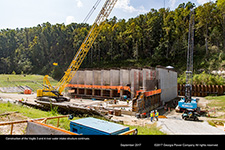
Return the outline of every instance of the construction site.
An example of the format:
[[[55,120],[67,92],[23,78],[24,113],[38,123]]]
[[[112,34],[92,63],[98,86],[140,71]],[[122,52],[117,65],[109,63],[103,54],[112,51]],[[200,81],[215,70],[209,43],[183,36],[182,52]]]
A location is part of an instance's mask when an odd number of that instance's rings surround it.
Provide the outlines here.
[[[37,100],[35,90],[31,93],[21,94],[6,93],[8,92],[1,93],[1,102],[16,104],[39,109],[49,111],[53,108],[57,108],[57,111],[61,114],[65,114],[65,116],[59,116],[65,118],[69,117],[69,114],[80,115],[97,116],[102,117],[111,122],[127,125],[140,126],[152,125],[155,123],[163,133],[168,134],[224,134],[223,127],[219,125],[215,127],[209,125],[207,121],[212,120],[204,115],[198,119],[201,121],[187,121],[183,120],[180,113],[176,112],[176,107],[179,100],[180,100],[177,94],[177,72],[173,69],[169,69],[165,67],[159,66],[155,68],[131,69],[88,70],[81,70],[74,76],[63,94],[70,98],[70,101],[58,102],[50,102]],[[73,134],[73,132],[70,133],[63,129],[58,128],[60,123],[53,126],[46,124],[46,120],[57,119],[57,117],[38,118],[31,122],[27,120],[16,119],[7,123],[4,116],[14,116],[14,113],[4,113],[0,115],[4,121],[0,123],[1,134],[24,134],[24,132],[18,131],[18,128],[22,127],[26,134]],[[207,109],[208,100],[199,97],[198,105],[203,111]],[[157,110],[159,113],[159,120],[151,122],[150,119],[150,114],[152,110]],[[215,110],[209,110],[208,114],[215,114]],[[3,89],[11,91],[12,87],[6,88]],[[132,129],[129,133],[133,133],[136,131]],[[183,128],[184,125],[188,127]]]
[[[67,70],[64,73],[61,79],[52,84],[48,75],[43,76],[43,84],[36,81],[26,79],[30,75],[16,76],[24,79],[28,83],[39,84],[36,90],[27,85],[17,85],[8,87],[6,83],[10,84],[14,83],[13,78],[6,75],[2,75],[3,81],[5,86],[0,86],[0,109],[0,134],[13,135],[23,134],[26,135],[121,135],[139,135],[143,134],[147,135],[156,134],[185,134],[200,135],[204,134],[217,135],[225,134],[224,127],[224,114],[222,107],[214,107],[209,99],[203,98],[210,94],[205,87],[204,90],[198,90],[199,85],[193,85],[192,79],[193,75],[194,20],[193,18],[194,10],[190,10],[190,17],[188,41],[186,80],[184,86],[177,83],[178,74],[176,68],[169,66],[161,66],[160,64],[155,67],[150,66],[144,67],[134,67],[93,68],[89,69],[80,67],[96,38],[99,34],[105,21],[116,4],[117,0],[106,0],[102,8],[80,47],[77,51]],[[31,115],[34,108],[36,112],[42,110],[45,116]],[[223,86],[216,86],[221,90],[216,91],[221,95],[224,94],[223,90]],[[25,110],[16,110],[17,107],[23,108]],[[214,95],[216,90],[210,90]],[[30,114],[26,112],[30,110]],[[50,121],[55,119],[57,121]]]

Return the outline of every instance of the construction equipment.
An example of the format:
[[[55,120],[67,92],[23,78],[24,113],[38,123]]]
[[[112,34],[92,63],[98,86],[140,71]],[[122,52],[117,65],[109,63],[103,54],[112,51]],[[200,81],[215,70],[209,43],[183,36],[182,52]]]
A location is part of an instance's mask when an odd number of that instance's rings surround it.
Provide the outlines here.
[[[186,76],[185,93],[185,97],[181,99],[178,103],[178,105],[179,109],[185,111],[186,113],[182,115],[182,118],[187,118],[188,115],[186,115],[190,113],[194,114],[190,111],[197,111],[197,101],[191,97],[192,93],[192,89],[193,73],[193,58],[194,40],[194,23],[195,25],[194,18],[194,10],[193,8],[190,12],[189,30],[188,37],[188,43],[187,60],[187,67]]]
[[[77,133],[75,134],[90,135],[118,135],[122,133],[126,132],[130,130],[130,128],[126,126],[124,126],[120,124],[115,123],[103,120],[90,117],[86,118],[78,119],[70,121],[70,132]]]
[[[198,121],[199,119],[198,118],[200,115],[192,109],[187,109],[182,115],[182,119],[187,120],[191,120]]]
[[[45,76],[43,80],[43,85],[44,83],[43,89],[38,89],[37,92],[37,98],[38,100],[47,101],[58,102],[69,101],[70,99],[66,97],[63,96],[62,93],[66,86],[71,80],[74,76],[79,68],[88,52],[99,33],[105,21],[111,12],[117,1],[118,0],[106,0],[101,10],[92,26],[90,30],[80,47],[72,61],[67,70],[66,70],[64,75],[55,87],[52,86],[48,79],[48,75]]]

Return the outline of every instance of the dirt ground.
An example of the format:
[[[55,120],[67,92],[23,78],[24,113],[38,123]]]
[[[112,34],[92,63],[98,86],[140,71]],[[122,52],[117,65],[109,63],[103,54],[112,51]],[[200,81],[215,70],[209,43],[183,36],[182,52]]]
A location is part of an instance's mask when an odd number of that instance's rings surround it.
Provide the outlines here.
[[[207,121],[207,120],[211,120],[211,118],[203,117],[199,117],[199,121],[186,121],[181,118],[182,113],[177,113],[174,108],[171,108],[171,111],[164,112],[163,108],[160,111],[160,115],[164,115],[168,118],[167,119],[161,118],[157,121],[154,120],[152,123],[149,118],[137,119],[136,117],[132,116],[125,115],[119,116],[113,116],[113,119],[119,120],[124,122],[126,124],[143,126],[147,124],[152,124],[156,122],[157,123],[157,127],[161,128],[160,130],[165,133],[170,134],[185,134],[200,135],[205,134],[209,135],[220,134],[225,134],[223,126],[217,126],[215,127],[210,125]],[[197,98],[199,99],[198,106],[205,110],[206,106],[210,101],[205,99],[206,98],[198,97],[194,97],[192,98]],[[212,119],[215,120],[215,118]]]
[[[24,120],[28,119],[28,118],[18,113],[14,113],[9,115],[0,116],[0,122],[6,122],[20,120]],[[21,135],[25,134],[25,130],[26,130],[27,123],[22,123],[20,124],[14,124],[13,126],[13,130],[12,134],[15,135]],[[0,126],[0,135],[6,135],[10,134],[11,126],[12,125],[6,125],[4,126]]]
[[[24,100],[33,101],[34,101],[35,97],[36,99],[36,94],[20,94],[10,93],[12,94],[8,93],[0,93],[0,98],[4,99],[15,100],[21,100],[23,97]]]
[[[196,122],[197,121],[186,121],[181,118],[181,113],[176,113],[174,109],[172,107],[171,110],[166,112],[162,109],[159,111],[160,115],[164,115],[168,118],[167,119],[163,119],[159,118],[159,121],[157,121],[157,126],[162,129],[159,129],[163,132],[169,134],[225,134],[223,127],[219,126],[218,128],[212,126],[206,121],[211,119],[210,118],[204,117],[199,117],[200,121]],[[124,124],[131,125],[140,126],[144,126],[147,124],[152,124],[156,121],[151,122],[149,118],[145,118],[139,119],[134,116],[131,116],[122,114],[121,116],[113,116],[111,119],[118,121],[123,121]],[[36,94],[27,95],[21,94],[12,94],[0,93],[0,98],[4,99],[5,100],[18,100],[23,98],[24,100],[34,102],[34,100],[36,96]],[[66,103],[72,103],[76,105],[82,105],[89,106],[93,105],[100,106],[107,106],[111,104],[106,104],[105,102],[96,100],[80,99],[71,99],[71,101]],[[198,105],[202,108],[204,109],[209,101],[204,98],[198,97],[199,99]],[[9,132],[10,127],[2,126],[4,127],[0,127],[0,132],[4,131],[5,132]],[[0,122],[4,121],[11,121],[6,118],[1,118]],[[16,114],[10,119],[15,118],[19,118],[22,116],[15,116],[20,114]],[[120,105],[124,105],[127,103],[125,102],[119,102]],[[22,129],[22,131],[13,130],[16,132],[21,133],[22,133],[24,129]],[[20,126],[16,125],[15,125],[15,129]],[[131,106],[131,102],[129,105]],[[16,119],[19,120],[21,119]]]

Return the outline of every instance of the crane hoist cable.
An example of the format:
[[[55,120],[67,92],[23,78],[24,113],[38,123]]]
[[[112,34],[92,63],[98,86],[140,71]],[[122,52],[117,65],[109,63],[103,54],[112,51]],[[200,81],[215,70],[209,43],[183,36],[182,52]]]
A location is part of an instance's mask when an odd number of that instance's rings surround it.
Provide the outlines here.
[[[89,12],[87,16],[85,18],[82,23],[87,23],[88,20],[96,9],[99,4],[101,1],[102,0],[97,0],[93,7],[92,8]]]
[[[87,23],[87,22],[93,13],[94,12],[101,1],[102,0],[97,0],[96,2],[89,12],[85,18],[82,23],[84,24]],[[71,26],[72,30],[74,30],[73,26]]]

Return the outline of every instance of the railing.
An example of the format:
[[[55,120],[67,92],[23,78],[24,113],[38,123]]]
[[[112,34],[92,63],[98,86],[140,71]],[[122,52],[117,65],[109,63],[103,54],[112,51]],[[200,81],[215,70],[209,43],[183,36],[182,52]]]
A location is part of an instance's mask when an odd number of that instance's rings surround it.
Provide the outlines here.
[[[76,84],[68,84],[67,87],[82,88],[98,89],[111,89],[118,90],[118,93],[120,93],[120,90],[125,90],[130,91],[130,87],[128,86],[110,86],[96,85],[90,85]]]
[[[6,122],[0,123],[0,126],[9,125],[11,125],[10,134],[11,136],[13,132],[13,128],[14,124],[28,123],[26,122],[30,121],[36,121],[34,122],[39,121],[41,121],[41,124],[43,121],[46,125],[47,120],[56,119],[57,119],[57,129],[59,125],[59,119],[62,118],[68,117],[70,115],[65,115],[61,116],[57,116],[45,118],[41,118],[29,120],[25,120],[15,121]]]
[[[0,126],[11,125],[10,134],[11,136],[13,132],[13,128],[14,124],[19,124],[24,123],[33,122],[42,126],[43,126],[56,130],[63,132],[67,134],[78,135],[78,134],[58,128],[59,126],[59,119],[62,118],[69,117],[69,115],[65,115],[61,116],[57,116],[45,118],[41,118],[29,120],[12,121],[8,122],[4,122],[0,123]],[[119,134],[122,135],[128,135],[130,134],[137,135],[138,132],[137,129],[134,129],[130,130],[126,132]],[[52,119],[57,119],[57,127],[56,127],[49,125],[46,124],[47,120],[51,120]]]

